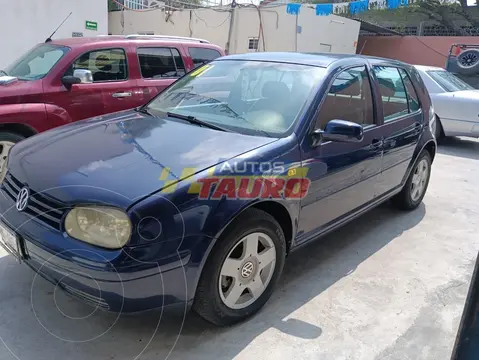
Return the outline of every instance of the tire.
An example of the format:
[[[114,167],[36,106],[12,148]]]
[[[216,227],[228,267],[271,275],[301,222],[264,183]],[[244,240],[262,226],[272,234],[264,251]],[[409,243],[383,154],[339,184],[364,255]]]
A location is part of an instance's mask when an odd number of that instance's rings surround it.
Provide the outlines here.
[[[4,145],[11,144],[15,144],[24,139],[25,137],[22,136],[18,134],[9,132],[0,132],[0,174],[4,173],[3,172],[3,169],[6,164],[7,160],[7,154],[9,154],[4,151]]]
[[[479,74],[479,50],[475,49],[469,49],[460,53],[456,58],[458,71],[464,75],[470,75]]]
[[[220,238],[209,256],[201,275],[192,309],[207,321],[219,326],[233,325],[250,317],[260,310],[269,299],[279,279],[283,269],[286,253],[286,241],[280,225],[272,216],[263,211],[252,208],[244,212],[231,224]],[[256,234],[263,234],[258,237],[258,243],[267,242],[274,245],[260,250],[257,258],[249,256],[250,250],[243,246],[246,242],[245,237],[249,235],[248,239],[256,239]],[[255,298],[250,289],[259,289],[263,283],[262,292]],[[227,296],[240,294],[236,303]],[[235,277],[231,277],[223,274],[229,272],[223,269],[231,269]],[[275,255],[275,260],[268,263],[264,254],[268,254],[268,259]],[[264,278],[258,283],[259,276]],[[256,250],[263,248],[257,245]],[[231,306],[227,305],[227,298]]]
[[[426,193],[430,177],[431,171],[431,156],[427,150],[423,150],[415,163],[413,168],[401,192],[392,198],[393,204],[398,208],[402,210],[413,210],[417,208],[422,201]],[[421,177],[420,180],[422,184],[422,188],[421,192],[418,196],[414,196],[415,192],[415,187],[413,187],[413,183],[413,179],[417,179],[416,175],[420,173],[419,168],[424,165],[427,166],[427,173],[425,177]]]

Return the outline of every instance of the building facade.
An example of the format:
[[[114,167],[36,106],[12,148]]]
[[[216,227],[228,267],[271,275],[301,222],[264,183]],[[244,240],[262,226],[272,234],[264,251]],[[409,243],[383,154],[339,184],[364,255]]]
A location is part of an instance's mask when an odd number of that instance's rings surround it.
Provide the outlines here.
[[[108,6],[107,1],[99,0],[45,0],[23,1],[0,0],[0,6],[2,17],[0,24],[0,43],[2,47],[0,62],[0,69],[4,68],[36,44],[45,41],[51,34],[71,12],[72,14],[58,31],[53,38],[62,38],[76,36],[87,36],[106,35],[108,31]]]

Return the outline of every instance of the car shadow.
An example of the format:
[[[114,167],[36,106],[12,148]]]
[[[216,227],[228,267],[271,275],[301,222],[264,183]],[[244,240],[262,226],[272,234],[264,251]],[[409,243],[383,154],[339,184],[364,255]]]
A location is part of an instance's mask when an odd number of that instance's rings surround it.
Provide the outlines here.
[[[295,312],[309,304],[311,300],[327,290],[338,281],[352,274],[362,263],[400,235],[420,222],[425,216],[426,208],[423,202],[416,211],[406,212],[395,210],[385,203],[336,231],[295,251],[288,257],[282,277],[271,299],[256,316],[240,324],[225,328],[214,327],[191,312],[185,319],[178,315],[163,315],[158,311],[135,315],[123,315],[117,318],[115,314],[99,312],[89,315],[90,307],[57,291],[47,282],[34,276],[26,266],[16,266],[11,256],[0,258],[0,302],[3,308],[8,307],[8,311],[0,311],[0,337],[10,352],[23,360],[63,358],[66,353],[71,360],[90,358],[113,359],[137,359],[141,353],[141,359],[164,359],[170,355],[175,359],[233,359],[259,336],[268,331],[276,332],[274,339],[282,339],[281,333],[309,341],[319,338],[323,331],[321,324],[323,315],[314,313],[307,317],[310,321],[297,319]],[[264,346],[274,347],[273,343]]]
[[[438,147],[438,153],[453,156],[457,156],[474,160],[479,160],[479,141],[470,138],[458,137],[448,137],[441,140]]]

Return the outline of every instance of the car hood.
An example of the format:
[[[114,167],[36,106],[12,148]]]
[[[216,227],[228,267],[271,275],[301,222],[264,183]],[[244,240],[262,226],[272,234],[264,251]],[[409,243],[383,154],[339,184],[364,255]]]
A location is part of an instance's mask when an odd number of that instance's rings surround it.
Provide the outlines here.
[[[0,105],[13,104],[19,104],[24,102],[25,96],[39,94],[43,93],[43,86],[41,80],[26,81],[22,80],[17,80],[8,84],[0,84]]]
[[[229,159],[277,140],[273,138],[251,136],[213,130],[173,120],[168,120],[139,113],[132,110],[79,122],[48,131],[23,141],[13,147],[10,154],[8,169],[12,176],[36,192],[42,192],[67,204],[86,202],[111,203],[126,208],[138,200],[162,189],[165,180],[177,180],[201,171]]]

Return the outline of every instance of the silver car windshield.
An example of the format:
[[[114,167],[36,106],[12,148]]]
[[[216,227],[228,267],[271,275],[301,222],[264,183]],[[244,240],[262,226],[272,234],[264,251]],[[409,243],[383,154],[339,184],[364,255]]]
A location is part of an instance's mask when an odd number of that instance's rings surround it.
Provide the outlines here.
[[[474,88],[453,74],[447,71],[439,70],[430,70],[432,71],[427,71],[428,75],[436,81],[444,90],[448,92],[452,92],[466,90],[474,90]]]
[[[172,113],[185,117],[193,117],[197,119],[229,130],[252,135],[278,137],[286,136],[291,133],[301,111],[310,100],[317,86],[321,81],[325,73],[325,68],[295,64],[255,61],[222,60],[212,62],[192,71],[152,101],[147,108],[150,112]]]

